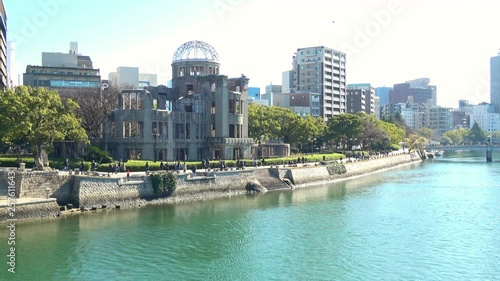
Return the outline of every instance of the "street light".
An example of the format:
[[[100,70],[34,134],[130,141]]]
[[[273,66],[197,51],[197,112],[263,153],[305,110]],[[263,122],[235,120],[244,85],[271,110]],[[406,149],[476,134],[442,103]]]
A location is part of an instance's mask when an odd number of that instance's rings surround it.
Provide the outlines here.
[[[157,156],[156,149],[156,145],[157,137],[159,137],[159,133],[158,135],[157,131],[155,127],[153,130],[153,133],[151,134],[154,140],[154,162],[156,163]]]

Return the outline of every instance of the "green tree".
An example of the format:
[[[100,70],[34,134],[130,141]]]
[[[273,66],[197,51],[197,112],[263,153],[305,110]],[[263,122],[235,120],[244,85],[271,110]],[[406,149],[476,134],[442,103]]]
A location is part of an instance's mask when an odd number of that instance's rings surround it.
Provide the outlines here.
[[[248,119],[249,137],[256,139],[260,139],[262,137],[265,139],[270,139],[278,129],[276,128],[280,126],[277,120],[273,119],[274,115],[272,111],[272,107],[255,104],[251,103],[248,107]]]
[[[461,128],[456,128],[458,129],[451,130],[444,133],[443,136],[449,138],[452,142],[453,144],[458,145],[462,143],[467,137],[469,135],[470,131],[469,129]]]
[[[486,141],[487,136],[485,132],[480,128],[477,122],[474,122],[473,127],[470,129],[469,140],[475,143],[480,143]]]
[[[397,126],[396,124],[383,121],[381,121],[381,120],[377,122],[377,126],[385,132],[389,138],[391,144],[398,145],[402,142],[406,134],[406,130],[402,127]]]
[[[410,150],[421,150],[425,148],[425,147],[428,143],[428,139],[420,135],[416,134],[410,134],[405,140],[406,143]]]
[[[18,86],[20,87],[6,89],[0,95],[0,137],[3,142],[10,143],[16,141],[23,140],[27,142],[35,152],[39,155],[43,148],[51,148],[55,141],[69,140],[78,141],[87,141],[88,139],[84,129],[80,126],[80,120],[76,118],[75,113],[78,107],[76,103],[69,98],[63,102],[57,92],[48,90],[44,88],[33,88],[25,86]]]
[[[347,113],[334,116],[327,121],[327,127],[326,138],[331,141],[335,143],[340,143],[347,146],[349,150],[354,144],[358,144],[357,138],[363,133],[363,122],[361,116],[354,114]]]
[[[423,127],[421,128],[416,132],[420,135],[427,139],[429,139],[433,136],[434,132],[433,130],[427,127]]]

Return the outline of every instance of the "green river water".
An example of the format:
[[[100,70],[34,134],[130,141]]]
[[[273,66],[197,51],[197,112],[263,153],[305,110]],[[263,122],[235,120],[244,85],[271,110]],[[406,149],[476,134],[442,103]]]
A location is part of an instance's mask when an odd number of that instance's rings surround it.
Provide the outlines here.
[[[484,153],[455,152],[446,153],[443,157],[351,180],[303,189],[171,205],[160,205],[87,214],[39,222],[17,224],[15,232],[16,250],[16,274],[8,272],[8,228],[0,229],[0,247],[1,253],[0,280],[500,280],[500,155],[494,154],[494,163],[485,163]]]

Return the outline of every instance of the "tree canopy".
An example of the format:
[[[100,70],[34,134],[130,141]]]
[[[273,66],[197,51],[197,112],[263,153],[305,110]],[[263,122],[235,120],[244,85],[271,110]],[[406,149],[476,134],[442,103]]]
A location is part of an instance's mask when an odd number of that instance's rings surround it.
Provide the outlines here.
[[[21,86],[14,88],[9,88],[0,93],[0,140],[7,144],[22,140],[39,154],[43,147],[51,147],[55,141],[69,140],[78,141],[87,141],[88,137],[75,115],[78,104],[71,99],[67,99],[63,102],[57,92],[48,90],[44,88],[33,88],[25,86]]]

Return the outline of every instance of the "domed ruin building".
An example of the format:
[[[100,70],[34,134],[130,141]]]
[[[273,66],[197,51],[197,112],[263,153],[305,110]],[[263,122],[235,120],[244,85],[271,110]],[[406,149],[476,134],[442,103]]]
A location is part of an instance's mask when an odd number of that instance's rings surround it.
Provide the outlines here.
[[[172,65],[172,88],[162,86],[133,90],[124,90],[120,93],[118,109],[112,112],[104,124],[103,148],[109,152],[114,159],[128,159],[169,160],[234,159],[252,158],[253,139],[248,137],[248,113],[247,92],[249,79],[243,75],[237,78],[230,78],[219,74],[220,66],[218,52],[210,45],[201,41],[190,41],[180,46],[174,53]]]

